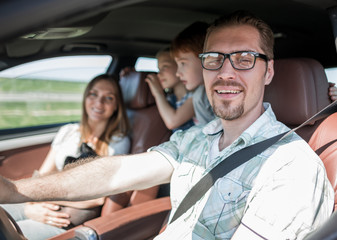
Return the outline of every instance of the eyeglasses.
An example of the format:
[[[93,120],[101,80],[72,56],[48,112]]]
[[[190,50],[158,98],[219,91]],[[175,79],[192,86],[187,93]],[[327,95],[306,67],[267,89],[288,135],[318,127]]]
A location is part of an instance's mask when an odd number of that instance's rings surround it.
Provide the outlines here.
[[[217,70],[221,68],[226,58],[229,58],[231,64],[234,69],[239,70],[247,70],[251,69],[255,66],[256,58],[258,57],[266,61],[268,61],[268,57],[266,55],[254,52],[246,51],[240,51],[227,54],[226,54],[218,52],[208,52],[199,54],[199,58],[201,59],[202,67],[207,70]]]

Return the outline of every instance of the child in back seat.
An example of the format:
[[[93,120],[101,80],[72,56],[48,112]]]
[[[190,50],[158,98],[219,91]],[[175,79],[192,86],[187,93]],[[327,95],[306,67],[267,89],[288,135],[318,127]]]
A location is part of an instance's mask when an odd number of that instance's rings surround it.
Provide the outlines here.
[[[158,61],[158,66],[159,70],[158,74],[149,74],[145,80],[149,85],[151,92],[155,99],[160,114],[167,128],[172,130],[173,132],[180,129],[184,130],[194,125],[192,118],[194,117],[194,113],[192,101],[192,93],[187,91],[184,85],[176,75],[177,66],[171,55],[170,48],[165,48],[157,53],[156,57]],[[163,88],[170,91],[165,95]]]

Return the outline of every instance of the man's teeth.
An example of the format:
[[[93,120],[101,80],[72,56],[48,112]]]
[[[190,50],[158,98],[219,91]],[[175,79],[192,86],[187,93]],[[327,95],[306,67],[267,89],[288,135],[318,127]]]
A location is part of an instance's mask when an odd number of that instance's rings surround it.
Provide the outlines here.
[[[217,90],[217,93],[222,94],[237,94],[241,91],[235,90]]]

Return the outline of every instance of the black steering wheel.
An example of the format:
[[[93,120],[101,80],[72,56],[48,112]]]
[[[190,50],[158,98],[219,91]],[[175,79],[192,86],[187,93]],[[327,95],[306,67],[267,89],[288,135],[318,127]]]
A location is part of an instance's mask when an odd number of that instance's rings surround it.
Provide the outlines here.
[[[0,239],[3,240],[27,240],[27,238],[25,238],[21,230],[17,224],[11,216],[1,207],[0,208]]]

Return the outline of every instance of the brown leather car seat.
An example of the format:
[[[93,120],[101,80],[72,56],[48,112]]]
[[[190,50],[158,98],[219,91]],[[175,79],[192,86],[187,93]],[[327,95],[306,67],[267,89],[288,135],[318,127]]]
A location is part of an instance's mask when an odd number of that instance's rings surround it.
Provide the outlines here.
[[[335,192],[335,211],[337,206],[337,113],[334,113],[327,118],[321,123],[312,136],[309,142],[309,144],[313,149],[319,155],[323,162],[325,166],[327,173],[329,179],[332,185]]]
[[[266,86],[264,101],[270,102],[278,120],[284,123],[291,128],[295,127],[299,125],[329,104],[330,104],[330,100],[327,93],[328,93],[329,84],[323,67],[320,63],[313,59],[303,58],[292,58],[290,59],[283,59],[275,60],[274,66],[275,72],[274,77],[270,85]],[[316,122],[300,129],[297,133],[303,138],[308,141],[320,122]]]
[[[156,106],[154,98],[145,80],[147,72],[133,72],[128,75],[120,79],[120,84],[131,125],[131,149],[130,153],[133,154],[144,152],[152,146],[158,145],[163,142],[168,140],[171,134],[171,131],[167,129],[162,119]],[[135,191],[116,195],[107,198],[102,209],[102,216],[127,206],[131,206],[137,204],[156,198],[159,190],[159,185],[151,188],[139,191]]]
[[[334,113],[324,120],[316,130],[312,136],[309,142],[310,145],[319,155],[323,161],[327,171],[327,174],[335,192],[335,199],[334,212],[328,221],[325,222],[322,226],[311,233],[304,240],[332,240],[337,239],[337,232],[336,228],[337,220],[336,202],[337,197],[336,193],[337,179],[337,119],[337,113]]]

